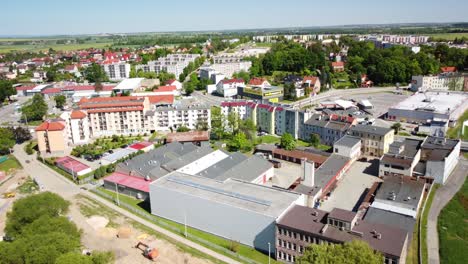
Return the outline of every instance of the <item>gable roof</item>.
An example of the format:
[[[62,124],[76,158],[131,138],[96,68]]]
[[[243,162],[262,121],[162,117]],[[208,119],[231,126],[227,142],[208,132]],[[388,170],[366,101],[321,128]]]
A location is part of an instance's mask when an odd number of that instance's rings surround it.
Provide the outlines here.
[[[452,72],[456,72],[457,71],[456,67],[452,66],[448,66],[446,67],[441,67],[440,70],[444,73]]]
[[[344,62],[342,61],[338,61],[340,62],[332,62],[332,67],[344,67]]]
[[[37,127],[36,127],[35,131],[60,131],[64,130],[65,126],[62,121],[56,121],[48,120],[44,122]]]
[[[72,111],[70,116],[72,120],[73,119],[82,119],[86,117],[86,113],[83,112],[79,110],[76,110]]]
[[[268,81],[264,78],[253,78],[249,81],[249,85],[261,85],[265,82]]]

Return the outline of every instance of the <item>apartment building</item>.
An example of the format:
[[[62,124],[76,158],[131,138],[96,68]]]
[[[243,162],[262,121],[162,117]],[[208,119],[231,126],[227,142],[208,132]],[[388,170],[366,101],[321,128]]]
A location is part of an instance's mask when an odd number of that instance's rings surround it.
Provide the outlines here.
[[[55,119],[51,120],[48,120],[44,122],[35,129],[37,141],[38,141],[38,149],[42,157],[43,156],[49,155],[54,156],[61,156],[65,155],[65,151],[68,144],[68,139],[65,122],[61,119]]]
[[[394,133],[393,129],[375,126],[367,125],[362,125],[358,124],[349,130],[349,134],[356,137],[360,137],[362,141],[362,147],[361,151],[363,155],[369,156],[380,157],[388,152],[390,145],[394,140]]]
[[[69,111],[62,113],[61,117],[64,121],[66,126],[66,130],[68,141],[74,144],[85,144],[89,142],[90,136],[89,123],[87,115],[84,111],[76,110]]]
[[[220,80],[216,85],[216,89],[217,93],[225,97],[230,98],[236,96],[238,91],[238,87],[243,86],[244,84],[244,80],[239,78],[240,79],[228,79]]]
[[[154,61],[150,61],[146,64],[138,65],[135,66],[136,71],[141,70],[144,72],[155,72],[157,75],[161,72],[165,72],[174,74],[178,78],[183,71],[188,65],[190,62],[194,62],[194,61],[201,56],[198,54],[171,54]]]
[[[116,63],[105,63],[101,65],[106,74],[111,81],[119,81],[130,77],[130,68],[131,68],[130,64],[123,62],[118,62]]]
[[[320,114],[313,114],[310,119],[306,120],[303,125],[304,129],[299,137],[304,140],[309,140],[312,134],[316,134],[319,136],[321,144],[329,145],[331,146],[337,141],[342,138],[351,127],[353,125],[357,123],[356,119],[351,117],[345,116],[340,116],[333,114],[329,116]]]
[[[82,98],[78,104],[79,108],[87,113],[89,122],[90,133],[93,137],[106,136],[117,134],[124,134],[122,135],[144,133],[148,131],[145,127],[145,115],[150,109],[150,102],[148,97],[129,96],[125,97],[92,98],[90,99]]]
[[[211,111],[209,106],[198,103],[187,103],[180,101],[172,105],[160,105],[155,107],[146,113],[146,130],[151,132],[156,131],[162,131],[175,130],[179,127],[184,126],[190,129],[195,129],[198,127],[204,127],[209,128],[211,121]]]
[[[452,90],[453,89],[461,91],[463,90],[464,82],[464,76],[455,76],[444,74],[438,75],[428,75],[424,76],[422,75],[412,76],[411,84],[410,85],[410,89],[415,92],[419,91],[436,90],[449,90],[449,84],[453,86]]]
[[[252,62],[248,61],[238,61],[240,62],[235,62],[217,63],[211,64],[209,67],[216,72],[220,74],[224,75],[228,78],[232,78],[232,74],[240,72],[243,71],[248,72],[252,65]]]
[[[404,264],[406,259],[406,254],[408,239],[408,232],[402,229],[384,224],[365,221],[360,219],[355,212],[335,208],[330,212],[323,211],[319,209],[295,205],[286,212],[277,220],[276,237],[276,256],[277,260],[287,263],[294,263],[298,257],[302,255],[307,247],[311,244],[339,244],[356,240],[361,240],[366,242],[375,250],[381,253],[384,257],[383,263],[388,264]]]

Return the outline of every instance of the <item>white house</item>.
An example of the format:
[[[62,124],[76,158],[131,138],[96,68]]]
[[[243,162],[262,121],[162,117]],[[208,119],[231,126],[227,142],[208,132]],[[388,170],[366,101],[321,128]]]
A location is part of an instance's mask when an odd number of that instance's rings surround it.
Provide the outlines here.
[[[112,82],[113,81],[117,81],[129,78],[130,74],[130,64],[123,62],[120,62],[116,63],[106,63],[102,64],[102,67],[106,74]]]
[[[216,89],[217,93],[224,96],[225,97],[232,97],[237,95],[237,87],[239,86],[243,86],[244,84],[244,80],[242,79],[225,79],[227,80],[222,80],[217,84],[217,88]]]

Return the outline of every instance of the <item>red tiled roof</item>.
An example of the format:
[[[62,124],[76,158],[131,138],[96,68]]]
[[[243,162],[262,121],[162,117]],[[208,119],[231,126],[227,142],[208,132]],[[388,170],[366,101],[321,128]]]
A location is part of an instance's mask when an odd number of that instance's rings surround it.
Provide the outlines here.
[[[75,110],[71,112],[71,119],[82,119],[86,117],[86,113],[83,112],[79,110]]]
[[[446,67],[441,67],[441,71],[444,73],[452,72],[456,72],[457,71],[456,67],[450,66]]]
[[[303,82],[305,82],[309,81],[313,84],[315,84],[315,83],[318,79],[318,77],[314,76],[306,76],[303,78]]]
[[[247,105],[247,102],[243,101],[237,102],[228,102],[224,101],[221,103],[221,107],[234,107],[243,106]]]
[[[162,92],[173,91],[177,89],[177,87],[173,85],[168,85],[164,86],[159,86],[158,89],[155,89],[154,92]]]
[[[129,148],[134,148],[132,149],[140,150],[152,145],[154,144],[152,142],[144,141],[142,142],[140,142],[130,145]]]
[[[145,108],[141,107],[128,107],[124,108],[114,108],[96,109],[88,110],[87,112],[91,114],[92,113],[102,113],[119,112],[124,112],[137,111],[141,111]]]
[[[149,191],[149,185],[152,181],[146,181],[145,179],[138,177],[131,176],[123,173],[118,172],[114,172],[109,176],[105,178],[104,177],[104,181],[115,183],[123,186],[137,190],[148,193]]]
[[[178,80],[172,79],[165,82],[166,85],[171,85]]]
[[[208,141],[209,139],[209,132],[207,131],[191,131],[189,132],[185,132],[169,133],[166,138],[166,142],[169,143],[176,141],[181,142],[203,141]]]
[[[75,173],[79,173],[79,172],[90,168],[89,166],[83,163],[68,156],[67,156],[60,158],[56,159],[55,163],[60,166],[68,170],[68,171],[72,171]]]
[[[253,78],[249,81],[249,85],[261,85],[267,80],[264,78]]]
[[[148,98],[150,102],[150,104],[157,104],[162,103],[173,104],[174,100],[174,95],[156,95],[152,96],[148,96]]]
[[[17,91],[21,91],[30,90],[34,88],[36,86],[17,86],[16,89]]]
[[[344,62],[342,61],[338,61],[340,62],[332,62],[332,67],[344,67]]]
[[[51,94],[60,93],[62,90],[59,88],[47,88],[43,90],[42,89],[41,94]]]
[[[65,127],[65,125],[60,121],[52,121],[48,120],[36,127],[35,131],[62,131]]]
[[[238,78],[236,79],[225,79],[220,81],[224,84],[238,83],[242,83],[243,85],[244,81],[242,78]]]

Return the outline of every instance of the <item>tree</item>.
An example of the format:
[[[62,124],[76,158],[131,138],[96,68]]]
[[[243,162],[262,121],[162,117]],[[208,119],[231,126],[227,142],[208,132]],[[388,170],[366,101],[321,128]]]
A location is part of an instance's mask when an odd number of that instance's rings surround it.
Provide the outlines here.
[[[245,80],[243,81],[247,83],[249,82],[251,78],[249,73],[243,70],[242,71],[235,73],[231,76],[234,78],[239,78]]]
[[[15,141],[16,139],[16,143],[20,144],[31,139],[32,137],[32,136],[28,129],[23,127],[17,126],[19,127],[14,128],[12,127],[8,128],[12,131]]]
[[[187,82],[185,83],[184,84],[184,88],[185,94],[186,96],[190,96],[195,90],[195,88],[191,82]]]
[[[69,252],[60,256],[55,260],[55,264],[93,264],[91,257],[84,255],[78,252]]]
[[[4,80],[0,80],[0,103],[4,102],[6,99],[9,100],[10,100],[10,96],[15,95],[17,92],[15,88],[13,87],[13,83],[12,81]]]
[[[43,97],[41,94],[35,94],[29,104],[23,106],[21,110],[23,114],[22,118],[26,117],[28,121],[38,120],[42,120],[43,117],[47,114],[48,106]]]
[[[394,131],[395,134],[398,134],[402,127],[401,123],[397,122],[398,123],[394,123],[391,127]]]
[[[238,112],[230,112],[227,117],[229,131],[233,133],[235,133],[238,131],[239,127],[239,117],[237,113]]]
[[[15,138],[13,132],[8,128],[4,128],[0,127],[0,155],[10,154],[10,150],[15,144]]]
[[[454,91],[459,91],[463,90],[463,77],[461,76],[454,76],[450,78],[448,82],[448,86],[449,90]]]
[[[107,76],[104,70],[99,64],[94,63],[85,69],[84,75],[86,79],[90,82],[103,82],[108,80]]]
[[[56,105],[57,108],[63,109],[64,106],[66,102],[66,97],[63,95],[56,95],[54,98]]]
[[[12,211],[7,214],[7,219],[5,229],[6,234],[11,237],[14,237],[22,232],[23,228],[29,224],[30,224],[40,217],[45,215],[51,217],[56,217],[68,211],[69,203],[58,195],[50,192],[44,192],[39,194],[26,197],[16,201],[13,206]],[[34,207],[34,211],[30,209]]]
[[[247,137],[248,139],[252,141],[256,140],[257,130],[257,128],[252,120],[253,119],[247,119],[245,120],[240,120],[239,123],[239,131],[243,132]]]
[[[215,106],[211,108],[211,129],[217,139],[221,139],[223,136],[225,132],[225,127],[224,129],[225,121],[225,117],[221,112],[221,108]]]
[[[199,118],[198,120],[197,118],[196,129],[196,130],[203,131],[207,131],[209,128],[208,123],[204,120],[206,119]]]
[[[355,240],[342,244],[321,244],[323,245],[312,244],[308,247],[307,247],[302,256],[296,259],[296,263],[301,264],[310,264],[314,263],[333,264],[331,263],[350,264],[358,263],[365,264],[381,264],[383,261],[383,256],[379,253],[375,252],[366,242],[359,240]]]
[[[281,136],[280,143],[280,147],[286,150],[294,150],[296,146],[296,142],[294,138],[291,134],[287,133],[285,133]]]
[[[242,132],[239,132],[234,135],[234,136],[227,144],[228,150],[231,151],[238,151],[247,152],[251,150],[252,148],[252,142],[247,139],[246,135]]]
[[[185,126],[181,126],[177,128],[176,132],[188,132],[191,130],[187,127]]]
[[[313,133],[311,134],[310,135],[310,145],[314,147],[318,147],[320,143],[320,136],[318,134],[314,133]]]

